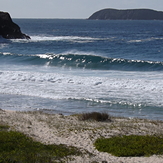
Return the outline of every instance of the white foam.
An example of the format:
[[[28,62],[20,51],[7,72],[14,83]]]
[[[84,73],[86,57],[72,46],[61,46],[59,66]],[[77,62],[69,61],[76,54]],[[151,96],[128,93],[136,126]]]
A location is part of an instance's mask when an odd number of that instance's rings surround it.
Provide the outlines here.
[[[31,40],[28,41],[32,42],[36,42],[47,41],[59,41],[74,42],[82,43],[91,42],[99,39],[97,38],[87,37],[71,36],[31,36]]]
[[[97,55],[95,52],[90,52],[92,51],[89,52],[76,50],[75,49],[71,50],[65,51],[61,53],[56,54],[58,53],[54,54],[56,53],[39,54],[36,54],[32,56],[37,56],[44,59],[52,59],[56,57],[59,57],[60,59],[64,59],[64,55],[70,55],[68,54],[78,55],[82,55],[95,56],[99,56],[99,52]],[[68,60],[72,60],[72,58],[67,59],[69,58],[66,59]],[[63,56],[60,56],[61,55]]]
[[[157,40],[163,40],[162,36],[161,38],[157,37],[152,37],[148,38],[141,39],[137,40],[139,39],[126,41],[129,43],[133,43],[146,42]]]
[[[55,55],[56,54],[38,54],[33,56],[37,56],[44,59],[53,59]]]
[[[0,93],[15,94],[33,96],[55,99],[89,99],[98,102],[118,103],[120,104],[137,105],[159,106],[163,107],[163,101],[162,103],[163,95],[163,85],[162,74],[155,72],[136,73],[124,72],[112,71],[108,71],[101,75],[97,76],[93,76],[94,71],[83,72],[74,72],[74,73],[67,71],[60,73],[58,69],[59,74],[55,72],[51,73],[44,72],[8,71],[1,71],[0,76]]]
[[[8,52],[4,52],[3,55],[12,55],[12,53]]]
[[[37,42],[50,41],[54,41],[59,42],[59,41],[79,43],[85,43],[97,41],[105,40],[109,41],[113,41],[116,39],[113,37],[109,37],[99,38],[82,36],[78,37],[80,36],[50,36],[38,35],[34,35],[29,37],[32,38],[28,40],[26,39],[11,39],[12,42],[29,43],[27,42]]]
[[[135,43],[142,42],[142,40],[132,40],[128,41],[128,43]]]

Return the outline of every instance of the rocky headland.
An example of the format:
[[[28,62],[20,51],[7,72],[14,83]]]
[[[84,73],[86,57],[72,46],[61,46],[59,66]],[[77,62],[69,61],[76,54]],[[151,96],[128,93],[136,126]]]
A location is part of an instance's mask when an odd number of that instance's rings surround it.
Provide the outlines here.
[[[9,13],[5,12],[2,12],[1,10],[0,15],[0,34],[3,38],[10,39],[29,39],[31,38],[27,35],[21,32],[20,27],[12,21],[12,20]]]
[[[109,9],[104,9],[96,12],[91,15],[88,19],[99,20],[163,20],[163,13],[162,11],[158,11],[150,9],[133,9],[121,10],[113,9],[107,8]]]

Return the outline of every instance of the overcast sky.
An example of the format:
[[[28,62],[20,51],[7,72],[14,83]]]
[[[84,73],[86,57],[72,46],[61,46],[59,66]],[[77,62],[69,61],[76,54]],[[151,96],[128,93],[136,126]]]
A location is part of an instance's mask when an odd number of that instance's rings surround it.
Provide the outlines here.
[[[74,18],[72,19],[81,18],[87,18],[96,11],[106,8],[126,9],[141,8],[148,8],[163,11],[163,0],[0,0],[0,11],[2,11],[9,12],[12,18]]]

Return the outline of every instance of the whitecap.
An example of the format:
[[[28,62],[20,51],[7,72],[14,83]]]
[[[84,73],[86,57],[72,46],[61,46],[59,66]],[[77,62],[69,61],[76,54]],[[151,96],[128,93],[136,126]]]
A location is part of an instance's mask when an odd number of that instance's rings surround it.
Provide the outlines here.
[[[145,42],[149,42],[155,40],[163,40],[163,38],[162,37],[158,38],[160,37],[149,37],[151,38],[146,38],[142,39],[138,40],[140,39],[132,40],[126,41],[129,43],[134,43]]]

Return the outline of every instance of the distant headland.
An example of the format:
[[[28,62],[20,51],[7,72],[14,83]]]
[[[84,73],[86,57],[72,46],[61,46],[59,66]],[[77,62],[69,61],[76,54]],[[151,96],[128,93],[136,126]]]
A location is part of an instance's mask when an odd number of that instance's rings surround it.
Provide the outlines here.
[[[122,10],[107,8],[109,9],[103,9],[92,14],[88,19],[99,20],[163,20],[163,13],[162,11],[158,11],[150,9],[130,9]]]
[[[12,20],[9,13],[0,11],[0,34],[3,38],[10,39],[29,39],[31,38],[27,35],[21,32],[20,27],[12,21]]]

